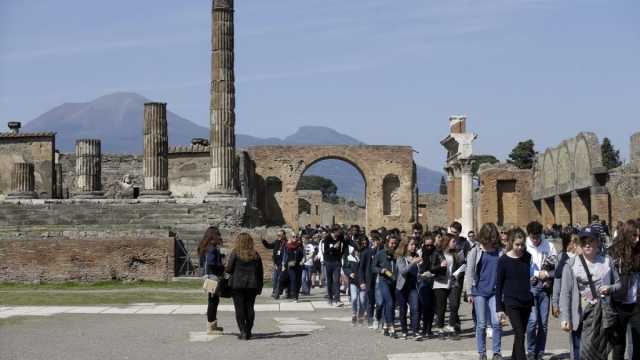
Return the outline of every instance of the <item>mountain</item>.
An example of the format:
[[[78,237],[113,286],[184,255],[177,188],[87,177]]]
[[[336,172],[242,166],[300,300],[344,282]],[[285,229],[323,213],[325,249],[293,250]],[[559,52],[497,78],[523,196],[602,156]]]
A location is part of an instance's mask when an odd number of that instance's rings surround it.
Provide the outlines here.
[[[144,103],[151,100],[134,93],[119,92],[100,97],[92,101],[84,103],[65,103],[41,115],[24,126],[24,132],[47,131],[56,131],[56,146],[63,152],[73,152],[76,138],[102,138],[102,149],[104,153],[142,153],[142,135]],[[240,149],[255,145],[359,145],[365,143],[327,127],[317,126],[302,126],[294,133],[283,139],[273,138],[261,138],[248,135],[237,134],[236,143]],[[338,187],[338,195],[363,203],[364,197],[364,181],[358,171],[347,163],[337,160],[327,160],[315,164],[305,174],[324,176],[332,179]],[[169,139],[170,145],[189,145],[193,137],[209,138],[209,129],[198,125],[172,112],[167,112]],[[418,185],[421,192],[437,192],[442,174],[424,167],[417,166]]]

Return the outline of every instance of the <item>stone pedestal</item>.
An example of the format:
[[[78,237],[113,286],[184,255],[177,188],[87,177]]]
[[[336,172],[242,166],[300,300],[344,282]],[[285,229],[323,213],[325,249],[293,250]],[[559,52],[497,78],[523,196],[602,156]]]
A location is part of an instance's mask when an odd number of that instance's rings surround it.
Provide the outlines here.
[[[141,198],[169,198],[171,194],[169,190],[168,177],[168,139],[166,109],[166,103],[146,103],[144,109],[144,153],[143,160],[144,190],[142,191]]]
[[[82,139],[76,141],[76,185],[78,192],[73,194],[73,198],[84,199],[92,199],[103,198],[104,194],[101,183],[101,141],[97,139]]]
[[[208,193],[209,198],[232,196],[237,196],[236,174],[235,133],[235,86],[234,63],[234,0],[215,0],[213,4],[212,21],[212,57],[211,62],[212,68],[210,120],[211,134],[211,166],[210,175],[211,189]]]
[[[35,186],[34,165],[31,163],[14,163],[12,168],[11,185],[12,192],[8,194],[7,199],[33,199],[39,197],[35,191]]]
[[[470,231],[474,229],[473,193],[473,173],[472,169],[473,161],[466,160],[461,165],[461,206],[462,210],[461,223],[464,236]]]

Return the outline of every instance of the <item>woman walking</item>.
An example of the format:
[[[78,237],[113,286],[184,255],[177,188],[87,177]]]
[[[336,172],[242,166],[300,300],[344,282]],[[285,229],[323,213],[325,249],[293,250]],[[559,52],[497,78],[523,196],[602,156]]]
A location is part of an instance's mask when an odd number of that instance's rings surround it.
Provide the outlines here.
[[[609,296],[620,289],[619,277],[610,258],[599,253],[599,236],[588,226],[579,235],[582,254],[569,260],[563,270],[560,298],[560,316],[562,330],[571,333],[571,347],[572,359],[594,360],[599,359],[607,359],[609,346],[603,322],[603,301],[610,301]]]
[[[422,263],[422,259],[417,252],[417,241],[414,237],[409,240],[396,251],[398,275],[396,281],[396,300],[400,310],[399,314],[402,334],[404,339],[408,339],[407,322],[407,310],[410,309],[410,320],[412,335],[416,340],[420,339],[418,328],[419,319],[418,318],[419,308],[418,301],[418,266]]]
[[[526,252],[526,235],[522,229],[517,228],[508,232],[506,253],[499,258],[497,268],[496,291],[496,308],[498,320],[503,319],[505,314],[508,316],[514,332],[514,341],[512,353],[512,360],[526,360],[525,339],[526,328],[533,304],[533,296],[530,290],[531,268],[531,255]]]
[[[304,256],[304,251],[300,243],[298,235],[293,235],[288,241],[285,248],[283,258],[283,272],[287,272],[289,298],[297,302],[299,301],[299,293],[302,274],[302,263]]]
[[[394,235],[388,239],[387,244],[384,249],[379,251],[374,259],[373,268],[374,272],[378,274],[377,285],[379,286],[381,298],[381,305],[383,313],[384,325],[384,335],[395,337],[394,319],[395,301],[394,297],[395,293],[397,272],[397,268],[395,256],[395,251],[398,245],[398,240]]]
[[[224,267],[220,250],[223,242],[218,228],[213,226],[208,228],[198,246],[197,251],[200,258],[204,259],[204,265],[206,277],[212,280],[218,281],[222,278],[224,271]],[[215,292],[208,292],[207,321],[207,334],[217,334],[222,333],[223,328],[218,326],[217,317],[217,310],[220,299],[219,294]]]
[[[498,230],[495,224],[486,223],[482,226],[478,237],[479,245],[471,249],[467,257],[467,269],[465,282],[466,292],[470,294],[468,300],[474,307],[477,321],[475,330],[478,352],[481,360],[486,360],[486,329],[489,324],[492,329],[492,344],[493,360],[501,360],[501,323],[497,316],[496,301],[496,287],[498,260],[504,253],[500,246],[500,239]]]
[[[436,313],[437,317],[436,330],[443,335],[447,333],[456,333],[455,327],[459,320],[456,316],[460,305],[455,294],[452,296],[452,288],[458,286],[456,278],[459,274],[465,271],[466,266],[465,259],[463,259],[457,246],[457,236],[453,234],[447,234],[447,236],[442,238],[441,243],[436,245],[443,254],[445,259],[440,265],[446,268],[446,272],[435,277],[433,286],[436,302]],[[447,306],[447,302],[449,302],[450,315],[449,318],[449,324],[445,329],[444,325],[445,313]]]
[[[349,291],[352,308],[352,325],[354,326],[358,324],[363,325],[368,305],[368,297],[366,285],[366,280],[360,270],[360,265],[363,260],[361,256],[365,251],[367,247],[367,241],[361,239],[358,243],[356,248],[352,246],[348,246],[348,255],[345,263],[343,269],[345,275],[349,281]]]
[[[441,266],[445,260],[444,256],[440,251],[435,248],[434,239],[432,233],[426,233],[424,237],[422,249],[422,263],[419,264],[419,318],[422,322],[422,337],[433,338],[432,328],[434,317],[435,299],[433,287],[434,283],[434,277],[446,273],[446,266]]]
[[[236,239],[233,250],[229,258],[225,272],[231,276],[231,286],[237,324],[240,331],[239,339],[244,340],[248,340],[252,337],[252,332],[255,316],[254,307],[256,296],[261,294],[263,286],[263,267],[261,259],[254,247],[254,241],[250,235],[246,233],[239,233]]]

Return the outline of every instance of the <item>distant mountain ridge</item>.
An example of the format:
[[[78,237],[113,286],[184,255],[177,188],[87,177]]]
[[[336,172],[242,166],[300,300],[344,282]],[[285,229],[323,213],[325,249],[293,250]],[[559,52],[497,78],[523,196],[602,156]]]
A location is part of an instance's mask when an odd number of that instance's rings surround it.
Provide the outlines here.
[[[50,110],[24,125],[24,132],[49,131],[56,132],[56,147],[64,152],[73,152],[76,138],[98,138],[102,140],[102,152],[107,153],[142,153],[142,136],[144,103],[150,100],[136,93],[118,92],[100,97],[92,101],[84,103],[65,103]],[[282,139],[274,138],[262,138],[240,134],[236,134],[236,144],[240,149],[258,145],[363,145],[364,143],[352,137],[338,132],[330,128],[319,126],[302,126],[294,133]],[[338,195],[358,201],[364,198],[364,182],[358,171],[347,163],[337,160],[326,160],[316,164],[306,173],[332,178],[338,187]],[[193,137],[209,138],[209,129],[198,125],[168,110],[167,115],[170,146],[190,144]],[[439,188],[441,173],[418,165],[418,185],[421,192],[437,192]]]

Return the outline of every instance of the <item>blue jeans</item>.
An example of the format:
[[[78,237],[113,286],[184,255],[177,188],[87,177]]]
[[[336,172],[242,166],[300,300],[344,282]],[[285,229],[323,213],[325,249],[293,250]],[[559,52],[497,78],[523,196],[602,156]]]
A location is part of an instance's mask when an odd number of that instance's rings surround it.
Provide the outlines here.
[[[279,295],[278,293],[280,286],[279,288],[280,275],[281,271],[279,267],[275,266],[274,266],[272,274],[273,290],[273,294],[275,295]]]
[[[310,293],[311,283],[311,279],[313,267],[314,266],[304,265],[302,272],[302,276],[301,293],[305,295],[309,295]]]
[[[548,323],[550,303],[550,298],[546,291],[534,288],[532,291],[533,297],[533,306],[527,327],[527,353],[537,355],[545,352],[548,329]]]
[[[341,266],[339,262],[325,262],[326,269],[327,287],[328,298],[329,296],[329,302],[340,302],[340,284]]]
[[[572,330],[571,333],[571,360],[580,360],[580,347],[582,327],[581,325],[580,328],[576,331]]]
[[[366,290],[361,289],[358,285],[354,284],[350,284],[350,300],[351,300],[353,316],[357,316],[363,318],[367,310],[368,306],[368,294]]]
[[[386,326],[393,326],[394,322],[395,309],[394,305],[395,283],[390,283],[385,280],[380,280],[379,285],[380,293],[382,302],[381,303],[383,311],[383,316]]]
[[[396,300],[399,306],[399,312],[401,328],[403,333],[407,333],[407,310],[410,309],[410,317],[411,329],[414,335],[418,333],[418,326],[419,320],[418,315],[419,311],[418,289],[414,287],[396,291]]]
[[[492,341],[492,348],[493,354],[497,354],[501,353],[501,324],[497,318],[496,307],[496,301],[495,296],[488,297],[480,296],[473,296],[473,304],[476,315],[476,328],[475,330],[477,342],[477,349],[479,354],[486,354],[486,328],[489,322],[493,330]]]

